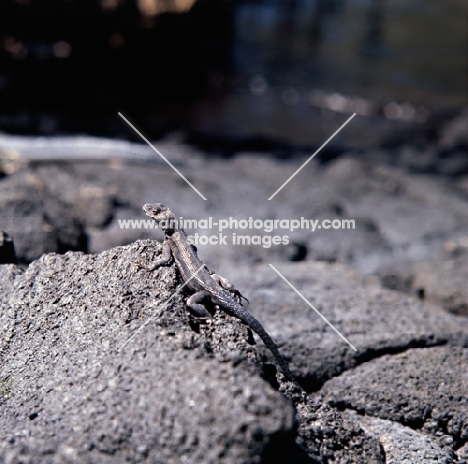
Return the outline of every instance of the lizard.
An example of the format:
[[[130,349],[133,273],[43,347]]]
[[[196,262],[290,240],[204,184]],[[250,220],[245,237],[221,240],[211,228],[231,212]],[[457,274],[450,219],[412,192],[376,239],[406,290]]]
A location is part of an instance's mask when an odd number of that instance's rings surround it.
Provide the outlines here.
[[[207,318],[212,317],[210,313],[202,303],[208,299],[219,309],[243,322],[260,337],[265,345],[270,351],[287,379],[298,385],[296,380],[291,372],[287,363],[280,353],[277,346],[260,322],[243,307],[241,302],[243,297],[226,278],[218,275],[208,269],[198,256],[196,248],[189,243],[185,232],[179,225],[175,215],[169,208],[160,203],[146,204],[142,208],[146,215],[155,220],[165,235],[163,244],[162,257],[149,266],[142,263],[135,263],[140,267],[152,271],[161,266],[169,263],[172,257],[181,275],[187,286],[193,293],[187,300],[187,305],[190,311],[199,317]]]

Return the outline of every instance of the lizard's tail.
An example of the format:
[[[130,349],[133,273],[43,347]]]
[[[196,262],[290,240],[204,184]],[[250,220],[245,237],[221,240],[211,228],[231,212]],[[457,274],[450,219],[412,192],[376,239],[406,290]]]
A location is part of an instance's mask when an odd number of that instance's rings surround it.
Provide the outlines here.
[[[246,323],[262,340],[265,345],[270,351],[273,355],[276,361],[286,377],[290,380],[297,384],[297,382],[295,378],[291,372],[287,363],[280,353],[275,343],[270,336],[263,327],[261,323],[253,316],[244,309],[241,311],[235,312],[233,311],[232,315]]]

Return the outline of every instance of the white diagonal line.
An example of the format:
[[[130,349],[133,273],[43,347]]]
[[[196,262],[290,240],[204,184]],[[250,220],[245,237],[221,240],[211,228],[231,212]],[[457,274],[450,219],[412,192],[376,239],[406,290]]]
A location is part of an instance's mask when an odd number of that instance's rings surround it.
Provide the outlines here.
[[[308,304],[326,323],[345,341],[354,351],[358,350],[351,344],[347,338],[342,335],[340,331],[333,326],[326,318],[326,317],[321,314],[303,295],[280,273],[272,264],[268,264],[289,286]]]
[[[348,119],[340,128],[335,131],[333,135],[328,138],[313,155],[308,158],[297,170],[286,180],[268,200],[270,200],[288,183],[311,161],[316,154],[320,152],[320,150],[332,140],[351,120],[357,113],[353,113]]]
[[[158,311],[149,318],[133,333],[116,351],[120,351],[135,337],[140,333],[147,324],[159,314],[160,314],[161,310],[165,308],[174,297],[190,282],[205,265],[203,264],[195,273],[191,275],[189,279],[176,289],[176,290],[158,309]]]
[[[205,200],[207,200],[203,194],[180,172],[160,151],[156,149],[140,131],[136,129],[136,128],[126,117],[121,114],[123,113],[118,112],[118,115],[138,134],[157,154],[177,173],[187,184],[191,186],[194,191],[198,194]]]

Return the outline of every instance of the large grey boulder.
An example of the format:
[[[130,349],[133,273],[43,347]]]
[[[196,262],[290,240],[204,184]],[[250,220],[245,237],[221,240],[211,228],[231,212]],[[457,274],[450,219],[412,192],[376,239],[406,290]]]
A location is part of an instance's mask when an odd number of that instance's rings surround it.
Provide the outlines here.
[[[70,251],[64,255],[48,254],[33,262],[25,272],[15,265],[1,265],[0,354],[0,460],[7,462],[136,462],[173,463],[310,462],[384,462],[378,439],[367,436],[355,422],[343,419],[338,411],[310,400],[298,399],[278,377],[286,394],[277,391],[261,377],[262,363],[249,331],[242,323],[219,312],[207,325],[190,320],[185,311],[184,296],[178,293],[169,305],[164,305],[179,283],[174,265],[161,268],[151,273],[134,265],[135,261],[155,259],[162,247],[155,241],[140,241],[93,256]],[[294,407],[288,395],[297,402]]]
[[[321,391],[323,400],[341,410],[348,409],[356,412],[363,416],[377,417],[399,423],[419,432],[421,437],[431,435],[432,439],[427,438],[428,444],[432,442],[434,447],[444,449],[445,458],[452,455],[452,448],[461,462],[468,457],[465,446],[468,441],[468,378],[467,374],[468,356],[468,347],[449,347],[445,346],[422,349],[411,349],[396,356],[387,355],[371,361],[325,383]],[[386,427],[381,427],[381,434],[393,436],[388,429],[388,422]],[[375,422],[369,421],[369,427],[377,428]],[[442,459],[439,460],[434,462],[453,462]],[[408,430],[407,435],[411,436],[415,434]],[[415,462],[431,462],[427,459]]]

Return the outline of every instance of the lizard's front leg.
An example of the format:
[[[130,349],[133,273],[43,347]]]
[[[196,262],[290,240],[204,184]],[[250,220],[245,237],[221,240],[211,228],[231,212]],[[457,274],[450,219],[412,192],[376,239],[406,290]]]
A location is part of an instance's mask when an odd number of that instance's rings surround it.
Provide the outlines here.
[[[203,291],[198,291],[189,297],[187,301],[187,306],[193,315],[199,318],[211,318],[212,316],[203,304],[200,304],[205,300],[210,299],[210,293],[202,290]]]
[[[139,262],[135,262],[135,265],[141,268],[143,268],[149,271],[153,271],[159,267],[166,264],[171,260],[172,254],[171,249],[167,241],[163,242],[162,256],[160,259],[156,260],[153,264],[149,265],[145,263]]]

